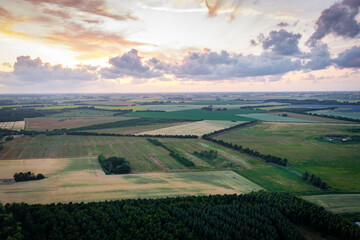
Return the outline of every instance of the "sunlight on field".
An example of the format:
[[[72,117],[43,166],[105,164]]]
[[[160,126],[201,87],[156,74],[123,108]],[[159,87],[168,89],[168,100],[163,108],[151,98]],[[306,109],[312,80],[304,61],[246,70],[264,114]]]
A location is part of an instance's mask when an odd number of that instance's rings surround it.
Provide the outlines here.
[[[237,174],[231,171],[186,172],[170,173],[153,173],[121,175],[105,175],[101,169],[96,158],[71,158],[67,159],[39,159],[17,160],[4,160],[0,161],[0,179],[10,179],[15,172],[26,171],[32,171],[36,173],[43,173],[47,178],[39,181],[19,182],[0,182],[0,199],[1,203],[14,202],[39,203],[93,201],[128,198],[135,198],[144,197],[149,198],[158,197],[175,196],[196,195],[246,193],[262,189],[262,188]]]
[[[14,122],[0,122],[0,128],[11,130],[24,130],[25,125],[25,121],[16,121]]]
[[[221,121],[209,120],[205,120],[203,121],[202,121],[176,126],[164,128],[138,133],[138,135],[146,134],[155,135],[196,135],[201,136],[204,134],[219,130],[233,126],[244,122]]]

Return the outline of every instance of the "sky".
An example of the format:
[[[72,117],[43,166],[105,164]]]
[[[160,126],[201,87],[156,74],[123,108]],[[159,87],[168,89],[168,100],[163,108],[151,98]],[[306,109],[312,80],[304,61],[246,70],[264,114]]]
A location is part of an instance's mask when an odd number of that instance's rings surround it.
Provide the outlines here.
[[[126,93],[179,92],[314,91],[360,91],[360,0],[304,0],[300,1],[282,0],[109,0],[0,0],[0,93]]]

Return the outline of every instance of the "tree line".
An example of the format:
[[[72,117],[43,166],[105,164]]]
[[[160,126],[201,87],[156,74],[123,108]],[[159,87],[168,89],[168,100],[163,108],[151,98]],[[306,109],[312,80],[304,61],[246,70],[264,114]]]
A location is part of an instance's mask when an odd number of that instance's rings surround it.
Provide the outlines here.
[[[205,140],[207,140],[213,142],[236,151],[247,154],[254,157],[261,159],[267,162],[269,162],[286,167],[288,162],[288,159],[274,156],[269,154],[263,154],[255,150],[250,149],[248,148],[244,148],[240,145],[235,144],[226,142],[222,140],[218,140],[213,138],[207,134],[206,134],[201,137]]]
[[[113,156],[107,158],[102,154],[101,153],[98,157],[98,160],[105,174],[126,174],[131,173],[131,167],[129,162],[125,160],[125,158]]]
[[[158,140],[156,139],[152,139],[148,138],[147,140],[151,143],[156,146],[159,146],[164,148],[170,152],[169,155],[171,156],[181,164],[187,167],[193,167],[196,165],[191,160],[187,159],[184,157],[180,155],[171,149],[169,148]]]
[[[78,135],[97,136],[109,136],[128,137],[148,137],[167,138],[187,138],[194,139],[199,137],[196,135],[167,135],[155,134],[157,135],[151,134],[141,134],[137,135],[133,134],[125,134],[107,133],[88,132],[78,132],[66,131],[66,134],[69,135]]]
[[[44,134],[48,136],[59,135],[65,135],[96,136],[107,136],[128,137],[148,137],[169,138],[185,138],[196,139],[199,137],[196,135],[175,135],[147,134],[138,135],[132,134],[125,134],[107,133],[87,132],[83,132],[71,131],[67,129],[63,128],[64,129],[55,129],[48,131],[49,130],[43,131],[39,131],[31,130],[32,131],[25,130],[16,131],[18,130],[1,129],[0,127],[0,138],[1,136],[12,135],[22,135],[35,136],[40,134]]]
[[[40,173],[36,175],[32,172],[28,171],[30,172],[25,172],[15,173],[13,176],[15,181],[18,182],[27,181],[40,180],[45,178],[45,176],[44,175]]]
[[[257,124],[261,122],[256,120],[255,121],[251,121],[242,123],[226,128],[211,132],[212,133],[205,134],[201,137],[203,138],[206,137],[204,138],[212,137],[219,134],[232,130],[245,127],[249,127]]]
[[[31,205],[24,203],[17,203],[0,205],[0,239],[7,239],[122,239],[126,240],[135,239],[203,239],[226,240],[234,239],[295,240],[306,240],[296,226],[297,225],[308,227],[314,231],[341,239],[354,240],[360,239],[360,228],[346,219],[326,211],[321,207],[289,194],[260,191],[241,195],[224,195],[196,196],[154,199],[132,199],[100,202],[78,203],[63,203],[43,205],[39,204]]]
[[[309,99],[300,100],[298,99],[267,99],[263,101],[266,102],[271,102],[288,103],[292,105],[360,105],[360,102],[339,101],[335,100],[327,100]]]
[[[355,122],[360,122],[360,119],[356,119],[342,116],[336,116],[323,114],[311,113],[304,113],[309,115],[316,116],[330,118],[338,120],[350,121]]]
[[[304,181],[308,181],[314,186],[320,188],[324,190],[326,190],[330,188],[326,182],[321,180],[321,178],[312,174],[311,175],[307,172],[305,172],[302,177],[302,178]]]

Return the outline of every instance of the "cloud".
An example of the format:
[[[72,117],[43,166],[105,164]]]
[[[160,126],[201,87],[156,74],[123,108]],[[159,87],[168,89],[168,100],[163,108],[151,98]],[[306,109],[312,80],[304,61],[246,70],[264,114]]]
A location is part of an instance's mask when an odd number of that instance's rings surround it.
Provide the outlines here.
[[[12,65],[10,63],[6,62],[2,63],[2,66],[10,68],[12,68]]]
[[[265,50],[269,49],[276,54],[288,56],[300,53],[300,51],[298,47],[299,39],[301,38],[301,34],[295,34],[287,31],[283,29],[279,30],[281,31],[272,31],[270,32],[268,37],[262,40],[262,45]]]
[[[221,53],[213,52],[189,52],[187,56],[183,59],[181,63],[172,67],[172,73],[179,78],[187,78],[197,80],[222,80],[235,79],[249,77],[282,74],[291,71],[301,69],[301,63],[298,59],[294,61],[287,57],[275,57],[266,53],[262,55],[258,56],[253,55],[231,54],[226,51],[222,51]]]
[[[195,0],[195,2],[200,3],[204,3],[208,11],[208,16],[211,17],[217,16],[218,12],[223,10],[224,11],[230,12],[230,20],[234,20],[240,7],[243,2],[243,0]],[[179,1],[180,2],[186,2],[185,0]]]
[[[80,59],[87,59],[101,56],[102,57],[107,56],[118,50],[123,47],[131,47],[135,46],[148,45],[145,43],[127,40],[125,37],[115,33],[109,33],[93,28],[90,29],[86,28],[82,25],[72,22],[65,24],[63,29],[54,31],[48,34],[45,38],[48,43],[57,44],[62,44],[70,47],[73,51],[81,53]]]
[[[152,78],[157,77],[162,75],[162,72],[158,71],[154,66],[153,68],[151,64],[144,64],[142,61],[142,57],[138,55],[138,51],[136,49],[132,49],[132,50],[120,56],[114,57],[109,59],[109,64],[112,66],[107,68],[103,68],[100,70],[100,74],[103,78],[110,79],[116,79],[124,77],[143,78]],[[151,61],[154,62],[154,60]]]
[[[43,13],[51,15],[51,16],[55,16],[63,19],[70,19],[71,17],[66,11],[53,9],[49,8],[44,8],[42,11]]]
[[[339,56],[333,61],[341,68],[360,68],[360,46],[355,46],[351,48],[350,48],[339,54]]]
[[[289,25],[289,24],[285,22],[281,22],[276,25],[278,27],[285,28],[283,27],[288,27]]]
[[[14,68],[13,72],[7,73],[12,75],[15,79],[21,82],[46,82],[59,80],[62,81],[89,81],[96,80],[96,75],[86,67],[84,67],[73,69],[64,67],[61,65],[52,65],[48,63],[43,63],[40,58],[33,59],[29,56],[19,56],[14,64]]]
[[[309,55],[308,53],[308,58],[310,58],[310,59],[309,63],[308,61],[305,67],[308,69],[315,70],[325,69],[326,67],[330,66],[333,62],[330,55],[328,48],[329,47],[325,44],[319,44],[311,48],[311,51]]]
[[[345,38],[353,38],[360,34],[360,23],[356,19],[357,14],[359,13],[360,1],[358,0],[344,0],[341,2],[333,4],[330,8],[324,10],[319,18],[316,23],[316,30],[306,43],[308,46],[312,46],[316,45],[318,41],[325,37],[326,35],[333,34],[336,36],[341,36]]]
[[[79,11],[96,15],[110,18],[121,21],[128,20],[137,20],[137,18],[133,16],[130,12],[128,12],[124,14],[115,13],[111,12],[109,8],[106,6],[106,2],[103,0],[78,0],[74,1],[70,0],[23,0],[29,2],[30,2],[34,4],[38,4],[42,5],[49,4],[56,5],[61,8],[67,7],[69,8],[73,8]]]
[[[136,41],[128,40],[125,32],[106,30],[100,24],[104,23],[104,18],[97,16],[95,18],[91,15],[77,12],[73,9],[69,9],[65,6],[72,6],[82,8],[87,7],[78,5],[84,0],[78,1],[44,1],[36,0],[32,3],[41,4],[37,10],[35,10],[28,15],[15,15],[11,12],[18,10],[13,9],[10,11],[0,6],[0,33],[12,37],[23,39],[33,39],[47,44],[56,45],[63,45],[72,51],[76,53],[76,58],[80,60],[85,60],[89,59],[106,57],[122,48],[127,48],[136,47],[149,44]],[[84,2],[85,5],[94,5],[95,8],[105,1],[93,1]],[[25,23],[30,26],[26,28],[18,27],[21,23]],[[38,30],[41,26],[41,31]]]

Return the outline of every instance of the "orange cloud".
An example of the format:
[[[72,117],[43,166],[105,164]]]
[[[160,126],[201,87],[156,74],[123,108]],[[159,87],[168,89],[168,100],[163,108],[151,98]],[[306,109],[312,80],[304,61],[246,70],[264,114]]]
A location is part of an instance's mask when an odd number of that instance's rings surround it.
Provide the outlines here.
[[[129,13],[129,12],[124,14],[112,13],[109,8],[106,7],[106,4],[104,0],[75,0],[77,1],[71,0],[23,0],[29,2],[30,2],[34,4],[52,4],[56,5],[61,8],[67,7],[72,8],[74,8],[79,11],[96,15],[111,18],[113,19],[122,21],[127,20],[137,20],[137,18]]]
[[[16,17],[10,12],[4,8],[0,6],[0,33],[5,35],[14,37],[19,38],[24,38],[28,35],[20,32],[13,31],[12,28],[15,24],[26,21],[26,17]]]
[[[103,23],[101,17],[98,19],[85,18],[73,16],[71,11],[47,7],[41,8],[39,12],[34,12],[30,15],[24,16],[15,15],[7,9],[0,7],[0,33],[14,38],[25,39],[30,39],[38,41],[43,41],[46,43],[66,46],[73,51],[79,54],[77,58],[81,60],[100,58],[119,53],[120,48],[135,47],[148,44],[140,42],[127,40],[125,37],[117,33],[112,33],[106,32],[98,28],[94,29],[94,25]],[[32,24],[35,26],[43,27],[44,31],[40,34],[25,30],[19,31],[14,30],[17,25],[24,22]],[[67,6],[78,6],[78,0],[75,4],[73,1],[58,1]],[[78,22],[79,20],[88,23],[95,24],[90,28],[86,28]],[[93,2],[96,8],[103,1],[88,1],[88,5]],[[42,2],[35,0],[32,2]],[[121,19],[118,15],[117,19]]]
[[[74,23],[70,23],[65,26],[63,30],[59,31],[53,32],[47,36],[45,38],[48,43],[65,45],[70,47],[70,49],[81,54],[78,58],[82,60],[92,58],[96,58],[108,56],[118,52],[122,47],[131,47],[135,46],[148,45],[145,43],[139,42],[126,40],[124,37],[113,33],[108,33],[98,30],[91,29],[87,29],[83,26],[79,24]]]

